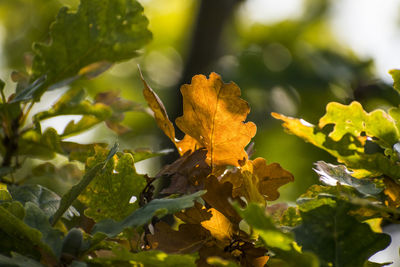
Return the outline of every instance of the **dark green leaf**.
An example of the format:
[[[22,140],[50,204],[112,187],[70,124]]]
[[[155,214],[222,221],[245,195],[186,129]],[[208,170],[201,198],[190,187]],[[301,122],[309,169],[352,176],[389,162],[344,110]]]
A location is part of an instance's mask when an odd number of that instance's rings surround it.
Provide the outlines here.
[[[141,226],[147,223],[155,216],[160,218],[168,214],[173,214],[184,209],[192,207],[197,199],[206,192],[203,190],[190,195],[183,196],[178,198],[170,199],[157,199],[153,200],[144,206],[134,212],[128,216],[123,220],[119,222],[109,219],[101,221],[94,226],[92,232],[94,233],[98,232],[102,232],[111,237],[116,236],[126,228],[131,227],[136,227]]]
[[[26,252],[26,251],[40,249],[43,254],[53,255],[52,249],[48,245],[42,241],[42,236],[41,232],[36,229],[30,227],[17,217],[5,208],[0,205],[0,236],[6,234],[15,247],[11,248],[13,251],[17,251]],[[1,243],[0,247],[4,246]]]
[[[13,252],[11,258],[5,256],[0,254],[0,266],[9,267],[45,267],[42,264],[30,258],[24,256],[17,253]]]
[[[235,206],[237,211],[242,217],[262,239],[268,249],[271,249],[276,256],[270,258],[272,259],[276,258],[285,263],[283,266],[290,266],[295,267],[299,266],[310,267],[315,267],[319,266],[317,258],[311,253],[302,253],[295,248],[293,244],[294,242],[292,234],[284,231],[275,226],[271,218],[267,216],[263,207],[254,203],[250,203],[245,209],[241,209],[237,203]]]
[[[148,149],[140,148],[142,149],[128,150],[124,150],[124,153],[128,153],[132,154],[135,163],[140,161],[155,157],[166,155],[173,152],[175,150],[171,149],[167,149],[155,152],[154,152],[149,149]]]
[[[315,253],[320,259],[323,266],[330,266],[330,263],[337,267],[363,266],[364,262],[375,253],[387,247],[390,242],[390,236],[385,234],[375,233],[371,230],[368,224],[360,222],[348,214],[349,210],[349,205],[340,201],[336,207],[325,205],[316,208],[305,212],[301,212],[302,220],[302,224],[294,229],[296,240],[302,247],[304,251],[310,251]]]
[[[29,202],[36,204],[44,213],[48,217],[52,217],[58,208],[59,208],[61,197],[55,193],[48,189],[40,185],[28,185],[14,186],[9,186],[8,189],[14,200],[21,202],[24,205]],[[74,215],[78,216],[79,214],[75,208],[69,207],[66,211],[63,216],[67,219],[71,219]]]
[[[62,197],[60,201],[60,205],[58,209],[55,213],[52,220],[52,225],[54,225],[60,218],[69,208],[72,204],[72,203],[79,195],[90,183],[96,176],[104,167],[107,163],[107,160],[97,164],[87,171],[84,176],[79,183],[75,185],[64,195]],[[110,158],[116,153],[115,149],[112,149],[106,158]]]
[[[31,202],[28,202],[25,204],[26,214],[24,218],[24,222],[29,226],[38,230],[42,233],[42,241],[50,247],[55,255],[58,257],[61,255],[61,247],[62,243],[61,242],[63,234],[58,230],[51,227],[48,217],[40,208]]]

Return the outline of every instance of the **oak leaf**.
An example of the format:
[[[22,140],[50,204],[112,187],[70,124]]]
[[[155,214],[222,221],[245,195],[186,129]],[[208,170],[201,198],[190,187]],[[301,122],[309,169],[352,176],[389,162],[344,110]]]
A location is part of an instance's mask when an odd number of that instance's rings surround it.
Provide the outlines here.
[[[247,154],[244,149],[256,132],[256,127],[254,123],[250,122],[244,123],[250,110],[248,103],[240,98],[240,88],[234,83],[224,84],[219,75],[215,73],[211,73],[208,80],[204,75],[197,75],[192,78],[192,83],[183,85],[181,91],[183,98],[183,116],[176,119],[176,124],[182,131],[196,140],[199,146],[208,149],[207,160],[212,168],[217,165],[228,165],[239,166],[239,160],[247,160]]]
[[[267,164],[264,158],[256,158],[254,161],[248,161],[244,166],[232,170],[228,172],[222,177],[221,182],[229,182],[233,184],[232,197],[245,197],[248,202],[256,202],[265,204],[265,200],[271,201],[276,200],[279,196],[278,188],[283,185],[294,180],[293,174],[285,170],[277,163]]]

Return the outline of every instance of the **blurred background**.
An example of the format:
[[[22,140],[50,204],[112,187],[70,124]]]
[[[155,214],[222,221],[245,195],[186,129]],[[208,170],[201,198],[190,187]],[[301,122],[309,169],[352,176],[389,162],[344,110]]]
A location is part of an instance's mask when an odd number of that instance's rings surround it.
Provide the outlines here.
[[[335,159],[298,138],[285,133],[279,122],[270,117],[272,111],[302,118],[315,125],[324,113],[326,104],[331,101],[346,103],[356,100],[362,103],[366,110],[381,108],[385,109],[400,102],[399,95],[391,88],[392,82],[387,70],[400,67],[400,0],[383,1],[375,0],[217,0],[140,0],[150,21],[149,27],[153,34],[153,41],[142,50],[139,57],[114,66],[109,71],[90,81],[80,81],[78,85],[87,89],[91,96],[106,90],[119,90],[124,98],[146,105],[142,93],[142,84],[139,77],[137,64],[139,64],[147,81],[162,99],[172,120],[181,115],[182,103],[179,91],[180,84],[189,83],[194,74],[208,74],[213,71],[221,75],[225,82],[234,81],[242,89],[242,97],[250,103],[251,111],[248,120],[256,122],[258,129],[255,139],[255,157],[262,156],[269,162],[278,162],[295,175],[295,182],[282,188],[280,201],[293,201],[312,184],[318,181],[317,175],[311,170],[315,161],[320,160],[335,163]],[[7,82],[9,95],[15,86],[10,79],[11,70],[23,70],[30,59],[31,44],[36,41],[46,42],[48,38],[48,28],[61,6],[66,5],[74,9],[80,2],[76,0],[0,0],[0,78]],[[69,138],[79,142],[101,141],[112,144],[117,138],[123,148],[147,147],[156,150],[174,147],[161,133],[151,116],[142,112],[129,112],[123,122],[133,130],[119,137],[102,125],[96,126],[89,133]],[[138,166],[139,171],[155,175],[162,165],[172,161],[171,157],[148,160]],[[45,93],[41,103],[31,113],[49,108],[67,88]],[[70,119],[78,119],[71,115],[63,119],[49,119],[43,123],[42,128],[53,127],[60,133]]]

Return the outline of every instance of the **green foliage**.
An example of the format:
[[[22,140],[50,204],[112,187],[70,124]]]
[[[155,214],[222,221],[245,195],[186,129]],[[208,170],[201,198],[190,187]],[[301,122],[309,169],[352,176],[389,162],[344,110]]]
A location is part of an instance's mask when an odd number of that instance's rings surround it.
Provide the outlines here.
[[[35,43],[33,48],[35,55],[32,68],[34,79],[38,78],[35,83],[19,92],[14,101],[28,100],[35,96],[37,100],[48,87],[55,88],[65,85],[82,76],[95,76],[107,69],[111,63],[131,58],[136,55],[136,51],[151,39],[151,34],[147,29],[148,20],[142,15],[143,9],[136,0],[120,0],[116,1],[104,0],[82,1],[76,12],[70,12],[67,7],[61,8],[54,23],[52,24],[50,33],[51,39],[51,44]]]
[[[133,156],[128,153],[117,153],[117,155],[113,156],[98,175],[94,179],[85,189],[78,199],[88,207],[85,211],[85,215],[97,221],[107,218],[110,218],[119,221],[135,210],[139,207],[139,201],[132,203],[131,198],[133,197],[139,200],[141,193],[147,184],[146,180],[142,175],[138,175],[135,170]],[[104,149],[98,148],[94,157],[88,159],[87,168],[92,168],[99,163],[104,162],[108,151]]]
[[[368,224],[359,222],[353,217],[348,215],[349,206],[342,202],[337,202],[337,206],[333,207],[328,205],[323,205],[307,212],[301,212],[302,224],[294,229],[297,243],[302,246],[302,250],[314,252],[318,256],[321,261],[322,266],[361,266],[375,253],[387,247],[390,243],[390,236],[384,234],[374,233],[370,228]]]

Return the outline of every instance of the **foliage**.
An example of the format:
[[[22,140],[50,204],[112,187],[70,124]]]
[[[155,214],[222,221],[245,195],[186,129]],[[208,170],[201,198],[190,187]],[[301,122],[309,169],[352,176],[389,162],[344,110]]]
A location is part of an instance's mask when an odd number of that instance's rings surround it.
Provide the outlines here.
[[[83,0],[75,12],[62,7],[50,30],[48,44],[37,43],[33,45],[34,58],[27,72],[14,72],[15,90],[6,97],[3,81],[0,85],[1,95],[0,114],[1,118],[0,217],[0,239],[9,241],[0,243],[0,265],[13,266],[272,266],[373,266],[368,257],[390,245],[390,236],[379,232],[382,220],[395,223],[399,221],[400,191],[398,107],[387,112],[380,110],[367,113],[357,101],[349,105],[330,103],[318,126],[275,113],[274,117],[283,120],[288,130],[330,153],[347,166],[316,162],[316,170],[325,186],[313,185],[298,199],[296,205],[291,207],[284,203],[270,203],[279,199],[279,188],[295,180],[293,175],[277,163],[269,163],[261,157],[253,158],[253,145],[249,145],[256,132],[256,124],[246,120],[250,110],[249,104],[241,98],[241,90],[234,82],[224,83],[218,74],[195,75],[190,84],[182,85],[183,113],[174,123],[185,134],[180,140],[173,122],[169,118],[164,104],[142,75],[143,93],[150,110],[130,101],[122,99],[116,91],[100,92],[91,101],[79,81],[83,78],[95,78],[115,63],[132,58],[150,40],[151,34],[147,28],[148,22],[137,0]],[[179,154],[177,159],[164,167],[153,177],[137,173],[135,164],[140,161],[165,154],[144,149],[120,149],[117,142],[109,149],[106,143],[81,144],[66,139],[71,136],[86,132],[92,127],[103,123],[118,135],[129,133],[130,129],[122,123],[127,111],[146,112],[152,114],[158,126],[175,146]],[[50,109],[29,116],[32,108],[46,92],[64,86],[68,88]],[[42,129],[43,120],[66,115],[80,115],[78,122],[70,121],[61,134],[52,128]],[[43,175],[50,177],[50,186],[35,182]],[[399,76],[397,71],[392,71],[397,90]],[[30,168],[31,175],[23,175],[21,166]],[[63,192],[56,186],[51,189],[51,184],[66,185]],[[367,224],[371,220],[379,220],[378,225]]]

